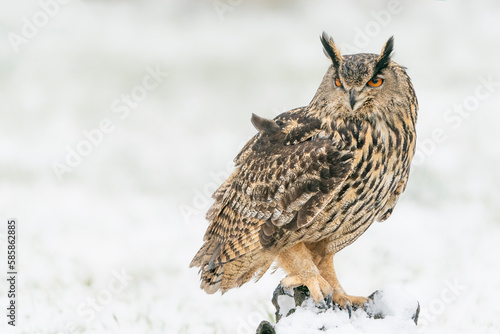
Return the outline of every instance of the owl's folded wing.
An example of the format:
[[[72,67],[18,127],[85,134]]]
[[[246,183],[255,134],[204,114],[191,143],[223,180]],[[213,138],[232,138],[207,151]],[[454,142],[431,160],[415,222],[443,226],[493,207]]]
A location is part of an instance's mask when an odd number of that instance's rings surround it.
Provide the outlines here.
[[[309,224],[331,200],[351,171],[354,153],[349,150],[339,150],[329,138],[316,138],[290,144],[286,135],[273,137],[262,133],[252,140],[244,160],[239,160],[240,164],[237,169],[221,187],[214,194],[215,202],[207,214],[207,218],[211,223],[205,236],[205,241],[216,238],[218,245],[211,257],[211,262],[224,263],[258,247],[270,247],[283,231],[299,229]]]

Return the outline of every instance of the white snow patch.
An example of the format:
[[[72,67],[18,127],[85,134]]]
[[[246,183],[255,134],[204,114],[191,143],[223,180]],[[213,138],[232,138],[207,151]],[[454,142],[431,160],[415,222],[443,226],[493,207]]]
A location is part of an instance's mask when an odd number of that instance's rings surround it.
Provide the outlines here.
[[[293,297],[288,295],[281,295],[277,297],[277,301],[279,306],[280,314],[280,316],[285,317],[294,307],[295,309],[295,301]]]
[[[381,314],[388,316],[404,319],[411,319],[415,313],[415,311],[419,306],[418,301],[410,294],[401,289],[390,287],[377,291],[374,296],[372,301],[371,299],[368,306],[368,312],[375,314]]]
[[[392,288],[386,288],[386,289],[378,291],[369,305],[368,312],[375,314],[383,313],[386,316],[382,319],[370,318],[364,310],[359,309],[353,312],[350,319],[346,310],[334,309],[329,309],[325,311],[319,310],[311,299],[307,299],[301,307],[298,307],[294,313],[287,317],[282,319],[276,324],[275,329],[277,334],[312,333],[324,334],[325,333],[347,333],[352,334],[359,333],[386,334],[417,333],[417,326],[412,318],[418,306],[418,302],[409,294],[400,289]]]

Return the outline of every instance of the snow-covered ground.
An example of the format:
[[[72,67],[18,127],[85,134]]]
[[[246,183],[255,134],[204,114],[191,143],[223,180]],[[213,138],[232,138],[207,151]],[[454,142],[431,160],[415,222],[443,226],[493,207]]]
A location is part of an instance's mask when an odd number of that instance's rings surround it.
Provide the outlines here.
[[[390,288],[379,290],[371,296],[365,309],[352,310],[350,314],[345,310],[341,310],[337,307],[320,307],[309,297],[297,308],[293,290],[287,291],[276,298],[279,308],[279,314],[281,318],[274,328],[277,334],[301,334],[305,332],[323,334],[329,333],[333,334],[386,333],[412,334],[418,333],[418,329],[415,325],[415,320],[418,319],[419,305],[415,297],[399,289]]]
[[[500,4],[495,0],[473,1],[270,1],[91,1],[33,0],[0,4],[0,243],[0,269],[6,267],[7,218],[17,218],[19,229],[17,333],[253,333],[261,320],[272,320],[271,295],[283,275],[281,271],[223,295],[207,295],[200,289],[197,271],[187,266],[199,247],[207,224],[203,217],[210,204],[209,195],[228,173],[234,156],[255,131],[249,121],[252,112],[268,118],[309,102],[329,65],[321,50],[319,35],[325,29],[346,52],[378,52],[389,36],[395,35],[395,60],[408,68],[420,100],[418,151],[407,190],[389,221],[373,225],[359,240],[336,256],[337,270],[345,289],[353,295],[367,295],[383,287],[397,287],[416,297],[422,308],[418,330],[424,333],[500,333],[500,270],[499,147],[500,97]],[[0,274],[0,333],[15,332],[6,322],[7,286],[5,268]]]

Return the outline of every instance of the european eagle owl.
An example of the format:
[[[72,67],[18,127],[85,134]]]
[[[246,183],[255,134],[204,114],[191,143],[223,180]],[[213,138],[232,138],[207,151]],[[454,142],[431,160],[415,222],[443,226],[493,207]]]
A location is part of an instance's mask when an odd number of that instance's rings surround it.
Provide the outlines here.
[[[320,38],[325,52],[331,63],[315,95],[309,105],[285,112],[270,120],[253,115],[251,120],[258,132],[244,147],[235,159],[235,170],[213,195],[215,201],[207,214],[209,225],[204,238],[204,243],[189,266],[200,266],[202,287],[208,294],[241,286],[252,278],[260,279],[274,261],[289,274],[280,282],[285,288],[307,285],[313,299],[319,304],[328,296],[341,307],[362,306],[368,298],[347,295],[340,285],[334,269],[333,256],[358,238],[375,220],[384,221],[390,216],[401,194],[405,189],[415,148],[418,103],[411,81],[404,68],[391,60],[393,37],[387,41],[380,54],[358,54],[342,56],[330,37],[324,32]]]

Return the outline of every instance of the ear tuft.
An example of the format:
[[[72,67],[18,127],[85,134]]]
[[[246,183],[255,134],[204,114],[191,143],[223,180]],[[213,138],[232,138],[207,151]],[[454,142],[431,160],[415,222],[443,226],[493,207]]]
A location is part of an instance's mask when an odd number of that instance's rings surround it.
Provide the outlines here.
[[[388,66],[391,60],[391,55],[393,51],[394,47],[394,36],[391,36],[386,43],[382,49],[381,53],[377,60],[374,71],[374,75],[376,75],[381,71]]]
[[[340,53],[337,49],[333,40],[330,36],[328,36],[326,32],[323,32],[320,38],[324,48],[324,52],[327,57],[332,61],[334,67],[339,68],[342,58],[341,54]]]

